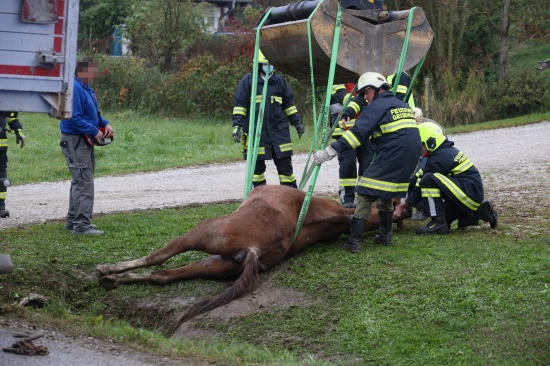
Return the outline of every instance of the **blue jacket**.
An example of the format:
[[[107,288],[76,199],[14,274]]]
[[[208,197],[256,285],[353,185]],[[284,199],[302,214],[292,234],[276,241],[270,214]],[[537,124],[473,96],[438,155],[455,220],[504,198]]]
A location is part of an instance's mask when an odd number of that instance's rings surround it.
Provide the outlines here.
[[[60,129],[62,133],[78,135],[86,134],[95,136],[99,132],[98,127],[104,127],[110,123],[99,114],[98,102],[96,95],[92,88],[84,84],[75,76],[73,95],[73,105],[72,116],[68,119],[60,120]]]

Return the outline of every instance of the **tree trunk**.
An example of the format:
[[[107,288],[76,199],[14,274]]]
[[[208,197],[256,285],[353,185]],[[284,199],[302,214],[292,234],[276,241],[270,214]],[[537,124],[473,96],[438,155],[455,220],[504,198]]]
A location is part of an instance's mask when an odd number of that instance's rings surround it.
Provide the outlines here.
[[[503,5],[502,24],[500,32],[501,42],[499,62],[499,81],[505,80],[507,70],[508,56],[510,48],[509,29],[510,25],[509,21],[510,16],[510,12],[511,0],[504,0]]]

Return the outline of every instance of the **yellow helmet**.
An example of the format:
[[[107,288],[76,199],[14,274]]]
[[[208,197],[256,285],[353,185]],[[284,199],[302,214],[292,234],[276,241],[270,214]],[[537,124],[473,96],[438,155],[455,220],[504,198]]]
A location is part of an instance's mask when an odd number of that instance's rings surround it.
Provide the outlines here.
[[[438,148],[446,139],[442,129],[438,124],[431,122],[423,122],[418,125],[421,140],[425,145],[427,150],[431,152]]]
[[[258,63],[264,63],[264,64],[268,63],[268,61],[264,55],[261,50],[259,50],[258,61]]]

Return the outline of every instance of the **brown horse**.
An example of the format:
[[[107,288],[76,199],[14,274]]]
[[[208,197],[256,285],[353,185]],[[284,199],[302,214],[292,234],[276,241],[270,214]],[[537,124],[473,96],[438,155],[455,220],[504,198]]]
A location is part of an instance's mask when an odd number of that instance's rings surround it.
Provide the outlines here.
[[[190,307],[175,326],[174,331],[182,323],[196,316],[228,303],[253,290],[259,279],[258,273],[269,268],[310,245],[322,241],[333,239],[342,234],[348,234],[350,229],[349,222],[354,210],[345,208],[335,200],[312,197],[307,215],[297,238],[293,240],[299,215],[306,193],[297,189],[279,185],[255,187],[235,212],[225,216],[208,219],[200,223],[187,233],[173,239],[162,248],[140,259],[108,265],[98,265],[97,270],[101,273],[100,284],[108,290],[122,283],[130,283],[146,281],[159,284],[165,284],[181,279],[201,278],[220,279],[238,276],[236,282],[217,297],[199,302]],[[212,254],[212,256],[176,269],[164,269],[147,274],[121,273],[136,268],[160,265],[173,256],[188,250],[197,250]],[[379,218],[377,209],[373,208],[371,216],[365,226],[365,231],[379,228]]]

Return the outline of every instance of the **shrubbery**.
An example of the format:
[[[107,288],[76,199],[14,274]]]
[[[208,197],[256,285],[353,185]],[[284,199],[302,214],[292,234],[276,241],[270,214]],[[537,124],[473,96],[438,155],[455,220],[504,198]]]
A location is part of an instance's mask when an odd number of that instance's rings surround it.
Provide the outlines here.
[[[112,110],[131,109],[146,113],[183,117],[188,116],[200,116],[230,119],[233,107],[233,94],[241,78],[252,69],[253,37],[250,33],[236,36],[217,36],[188,50],[177,62],[182,66],[175,72],[163,73],[156,67],[147,65],[145,61],[130,57],[113,58],[105,55],[97,55],[105,76],[94,85],[103,108]],[[469,74],[464,76],[448,73],[440,76],[429,102],[429,116],[448,126],[467,124],[512,117],[550,110],[550,78],[547,73],[531,70],[512,71],[504,82],[486,82],[487,77],[482,70],[470,70]],[[312,110],[310,85],[284,75],[294,90],[296,105],[304,120],[311,121]],[[324,85],[317,85],[316,101],[318,106],[324,101]],[[418,100],[422,94],[421,83],[416,80],[414,90]]]

